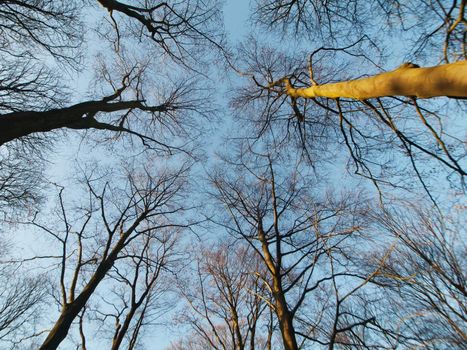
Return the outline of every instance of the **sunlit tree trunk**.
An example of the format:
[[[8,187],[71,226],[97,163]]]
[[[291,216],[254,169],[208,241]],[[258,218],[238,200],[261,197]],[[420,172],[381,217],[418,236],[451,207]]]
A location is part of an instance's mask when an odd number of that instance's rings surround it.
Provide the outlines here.
[[[389,96],[405,96],[423,98],[428,98],[440,96],[444,96],[462,98],[467,98],[467,61],[460,61],[458,62],[425,68],[421,68],[416,65],[409,63],[404,64],[394,70],[365,78],[334,83],[315,85],[305,88],[294,88],[288,79],[284,79],[285,87],[285,91],[290,97],[314,98],[318,97],[333,98],[346,98],[363,100],[371,98],[375,98]]]
[[[292,314],[288,308],[282,290],[280,290],[273,292],[276,296],[275,306],[277,314],[279,321],[280,330],[281,332],[285,350],[298,350],[298,347],[295,335],[295,330],[293,324]]]

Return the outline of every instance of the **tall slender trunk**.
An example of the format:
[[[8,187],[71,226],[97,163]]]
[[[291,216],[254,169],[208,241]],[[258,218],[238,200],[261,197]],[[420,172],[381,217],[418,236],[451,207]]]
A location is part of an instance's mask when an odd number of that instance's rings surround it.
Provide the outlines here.
[[[257,326],[254,326],[254,328],[250,329],[250,350],[255,350],[255,338],[256,334],[255,327]]]
[[[274,329],[273,318],[272,310],[270,308],[270,318],[268,326],[268,333],[266,345],[266,350],[271,350],[272,348],[272,338]],[[250,350],[254,350],[253,348]]]
[[[113,340],[111,348],[111,350],[117,350],[119,349],[128,330],[130,325],[130,323],[136,311],[136,308],[132,307],[132,308],[125,318],[125,320],[122,326],[116,335],[116,336]]]
[[[261,224],[258,230],[258,237],[262,245],[262,249],[265,261],[272,276],[273,284],[273,294],[275,301],[275,306],[285,350],[298,350],[298,345],[296,340],[292,314],[288,307],[282,287],[282,284],[280,272],[280,268],[276,266],[270,253],[267,241]]]
[[[235,335],[237,339],[237,346],[239,350],[244,350],[245,347],[243,341],[242,334],[241,334],[239,322],[237,310],[234,307],[232,310],[233,326]]]
[[[444,96],[462,98],[467,98],[467,61],[461,61],[432,67],[421,68],[413,64],[404,64],[395,70],[360,79],[311,86],[306,88],[293,88],[288,79],[281,80],[285,83],[285,93],[292,97],[313,98],[317,97],[334,98],[346,98],[363,100],[365,99],[389,96],[403,96],[423,98],[428,98],[440,96]]]
[[[298,345],[296,340],[295,331],[293,324],[293,318],[291,313],[288,307],[281,287],[278,288],[274,287],[275,304],[276,312],[278,319],[281,333],[285,350],[298,350]],[[275,276],[273,280],[276,280]]]
[[[124,247],[126,239],[130,236],[145,217],[146,213],[142,213],[141,215],[125,233],[120,238],[106,258],[101,262],[93,275],[76,299],[70,302],[65,304],[59,317],[54,326],[41,346],[38,350],[56,350],[60,344],[66,337],[74,319],[78,316],[79,312],[83,309],[97,287],[104,278],[108,272],[113,266],[118,255]]]
[[[86,286],[76,299],[64,306],[58,319],[41,346],[38,350],[55,350],[66,337],[72,324],[91,296],[99,284],[103,279],[114,263],[114,257],[110,257],[106,261],[102,262]]]

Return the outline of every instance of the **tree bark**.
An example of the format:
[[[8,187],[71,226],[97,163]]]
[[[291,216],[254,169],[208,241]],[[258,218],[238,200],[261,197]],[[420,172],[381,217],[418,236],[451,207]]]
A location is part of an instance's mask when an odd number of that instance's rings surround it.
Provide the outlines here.
[[[89,101],[58,109],[53,109],[45,111],[26,111],[16,112],[0,115],[0,146],[8,142],[33,133],[46,132],[62,128],[85,129],[97,128],[102,129],[109,127],[114,131],[119,127],[98,122],[94,117],[97,113],[102,112],[108,113],[113,112],[132,109],[138,109],[151,112],[164,111],[165,105],[152,107],[146,106],[140,101],[126,101],[110,102],[103,100],[97,101]]]
[[[125,318],[125,320],[121,328],[118,332],[112,343],[111,350],[117,350],[119,349],[128,330],[130,325],[130,323],[136,311],[136,310],[135,306],[132,306],[132,308]]]
[[[296,340],[295,333],[292,316],[290,311],[287,306],[281,287],[279,291],[274,291],[275,297],[275,306],[280,328],[281,333],[285,350],[298,350],[298,345]]]
[[[285,83],[285,93],[294,98],[311,98],[322,97],[335,99],[340,98],[345,98],[362,100],[381,97],[392,96],[404,96],[422,98],[428,98],[442,96],[461,98],[467,98],[467,61],[461,61],[432,67],[421,68],[416,65],[409,63],[404,64],[392,71],[365,78],[334,83],[315,85],[305,88],[294,88],[288,78],[281,81]]]
[[[65,339],[72,324],[72,323],[79,313],[83,308],[97,287],[104,278],[112,266],[115,260],[117,254],[114,254],[104,261],[98,268],[96,272],[78,297],[70,303],[65,305],[62,310],[61,314],[41,346],[38,350],[53,350],[57,349],[61,342]]]
[[[145,217],[147,213],[142,213],[132,226],[122,235],[108,256],[102,261],[89,281],[75,300],[72,301],[64,306],[60,315],[47,337],[44,341],[39,350],[56,350],[62,341],[66,338],[73,321],[86,304],[100,283],[114,264],[119,254],[124,247],[126,239],[131,235]]]
[[[261,243],[264,258],[268,268],[272,276],[273,284],[272,288],[273,290],[274,302],[284,347],[284,350],[298,350],[298,346],[295,335],[295,330],[294,330],[292,314],[288,307],[282,286],[280,267],[275,264],[272,256],[269,250],[268,244],[261,223],[258,229],[258,238]]]
[[[236,309],[234,308],[232,308],[231,313],[232,311],[233,324],[234,332],[237,339],[236,349],[237,347],[238,349],[239,350],[244,350],[245,347],[243,341],[242,335],[240,330],[238,314]]]

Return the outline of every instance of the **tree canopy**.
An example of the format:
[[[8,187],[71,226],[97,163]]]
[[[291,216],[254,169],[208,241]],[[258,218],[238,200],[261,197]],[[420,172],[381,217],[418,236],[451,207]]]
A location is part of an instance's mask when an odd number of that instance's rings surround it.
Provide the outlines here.
[[[430,349],[463,349],[467,340],[465,198],[466,162],[467,36],[466,1],[394,0],[386,1],[252,0],[247,19],[234,7],[249,6],[244,0],[235,4],[214,0],[159,1],[155,0],[0,0],[0,349],[163,349],[167,350]]]

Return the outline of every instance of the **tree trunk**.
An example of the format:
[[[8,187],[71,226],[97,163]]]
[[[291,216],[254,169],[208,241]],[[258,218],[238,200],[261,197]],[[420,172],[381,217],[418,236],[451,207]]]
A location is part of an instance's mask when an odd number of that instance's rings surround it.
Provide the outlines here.
[[[275,305],[280,328],[284,346],[284,350],[298,350],[298,346],[295,335],[295,329],[294,331],[292,316],[288,308],[282,290],[277,293],[275,291],[276,296]]]
[[[97,287],[112,267],[119,253],[124,248],[124,243],[127,238],[135,229],[141,220],[140,218],[136,223],[131,226],[119,240],[108,256],[99,266],[94,274],[86,285],[76,299],[64,306],[64,307],[59,318],[39,349],[40,350],[56,350],[62,341],[66,338],[73,321],[86,304],[94,292]]]
[[[59,318],[55,323],[54,326],[41,346],[38,350],[46,350],[57,349],[59,345],[66,337],[73,321],[82,308],[74,302],[73,304],[68,305],[63,308]]]
[[[403,96],[423,98],[428,98],[442,96],[461,98],[467,98],[467,61],[461,61],[453,63],[446,64],[433,67],[421,68],[411,63],[407,63],[392,71],[361,79],[318,85],[314,85],[307,88],[293,88],[288,79],[284,79],[285,85],[285,92],[292,97],[314,98],[318,97],[333,98],[345,98],[362,100],[388,96]]]
[[[240,329],[238,316],[237,311],[234,307],[232,310],[233,326],[235,335],[237,339],[237,342],[236,342],[238,346],[235,346],[240,350],[244,350],[244,345],[242,335]]]
[[[61,342],[65,339],[72,324],[72,323],[79,313],[83,308],[99,284],[104,278],[106,274],[114,263],[114,258],[111,261],[107,260],[101,264],[87,285],[76,299],[63,307],[61,314],[41,346],[38,350],[53,350],[57,349]]]
[[[128,330],[132,319],[136,310],[136,306],[132,306],[132,308],[125,318],[124,324],[118,332],[112,343],[111,350],[117,350],[119,349]]]
[[[270,253],[267,241],[262,226],[261,222],[258,229],[258,238],[261,243],[265,261],[272,276],[273,284],[273,291],[275,306],[285,350],[298,350],[298,347],[294,331],[292,315],[288,307],[282,287],[280,271],[280,266],[276,266]]]
[[[165,106],[158,106],[152,107],[146,106],[140,101],[125,101],[109,102],[102,100],[100,101],[89,101],[58,109],[53,109],[45,111],[28,111],[16,112],[0,115],[0,146],[8,142],[33,133],[46,132],[62,128],[83,129],[90,129],[92,128],[103,129],[107,128],[114,131],[125,131],[117,126],[115,126],[99,122],[93,117],[100,112],[108,113],[131,109],[138,109],[152,112],[165,110]]]

